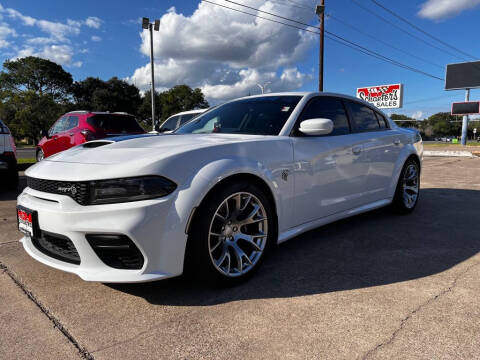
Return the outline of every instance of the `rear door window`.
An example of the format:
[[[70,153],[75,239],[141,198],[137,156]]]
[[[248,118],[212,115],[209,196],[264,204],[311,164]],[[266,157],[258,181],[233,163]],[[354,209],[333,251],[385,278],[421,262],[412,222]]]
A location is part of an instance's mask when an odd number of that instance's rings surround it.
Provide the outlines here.
[[[87,119],[87,123],[95,127],[103,130],[108,133],[114,133],[118,134],[123,133],[128,133],[143,132],[143,130],[137,122],[134,116],[129,115],[109,114],[97,114],[92,116]]]
[[[9,134],[10,132],[7,126],[1,121],[0,122],[0,134]]]
[[[384,116],[380,114],[377,112],[375,112],[375,114],[380,125],[380,128],[385,129],[385,128],[389,128],[388,123]]]
[[[356,131],[361,132],[375,131],[380,129],[380,126],[374,111],[367,106],[363,104],[351,101],[348,102],[350,108],[355,126]]]

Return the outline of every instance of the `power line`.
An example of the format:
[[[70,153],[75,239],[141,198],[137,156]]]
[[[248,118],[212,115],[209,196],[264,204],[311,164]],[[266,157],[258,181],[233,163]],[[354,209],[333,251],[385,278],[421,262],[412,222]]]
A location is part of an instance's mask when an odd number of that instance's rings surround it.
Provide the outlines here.
[[[391,22],[385,18],[380,15],[377,14],[368,8],[364,6],[357,0],[350,0],[352,1],[359,7],[363,9],[365,11],[376,17],[382,21],[394,27],[407,34],[411,37],[417,40],[422,42],[427,45],[440,51],[448,54],[456,58],[467,61],[469,59],[467,59],[440,47],[437,46],[408,31],[403,28],[402,27]]]
[[[312,4],[312,8],[308,7],[305,5],[292,0],[285,0],[293,4],[295,4],[299,7],[301,7],[305,9],[307,9],[311,11],[315,8],[314,7]]]
[[[353,49],[369,56],[373,57],[391,64],[438,80],[444,81],[444,79],[415,68],[396,61],[364,47],[339,36],[328,31],[324,31],[327,33],[326,37],[331,40]],[[219,6],[251,16],[287,26],[319,35],[319,32],[294,25],[271,19],[227,6],[207,0],[202,1]],[[305,25],[311,28],[318,29],[320,28],[306,24]],[[286,18],[286,20],[298,23],[301,22]],[[254,8],[254,10],[261,12],[266,12]],[[281,16],[271,14],[272,16],[276,16],[282,18]]]
[[[386,11],[395,17],[399,19],[412,27],[418,31],[424,34],[434,40],[444,45],[473,59],[476,60],[477,58],[451,45],[447,43],[435,36],[429,33],[413,23],[399,15],[393,11],[381,4],[377,1],[375,0],[371,0],[374,4]]]
[[[378,58],[414,72],[419,73],[438,80],[444,81],[444,79],[415,68],[411,66],[404,64],[380,54],[376,52],[351,41],[332,32],[325,30],[326,34],[330,35],[330,40],[335,40],[335,38],[343,42],[342,44],[346,43],[355,47],[364,51],[360,52],[365,52],[371,53],[370,56],[374,55]],[[306,23],[302,22],[275,14],[252,7],[230,0],[224,0],[224,1],[248,8],[254,10],[258,12],[263,13],[285,20],[306,26],[311,28],[320,29],[319,27],[312,26]],[[206,2],[225,7],[235,11],[239,11],[249,15],[258,17],[267,20],[273,20],[268,18],[262,17],[255,14],[247,13],[233,8],[209,1]],[[303,30],[307,31],[309,30],[300,27],[292,26]],[[276,21],[273,21],[280,23],[284,25],[291,26],[291,25]]]
[[[418,56],[411,53],[400,48],[390,44],[387,42],[375,37],[368,33],[344,21],[337,18],[330,14],[329,13],[328,17],[344,25],[345,26],[350,28],[361,34],[381,43],[386,46],[403,53],[411,57],[421,61],[427,64],[435,66],[439,68],[444,69],[444,67]]]
[[[273,3],[275,3],[284,6],[289,7],[293,7],[305,10],[312,11],[312,9],[305,6],[299,5],[297,5],[297,3],[288,2],[290,3],[285,2],[285,0],[284,1],[276,0],[267,0]]]

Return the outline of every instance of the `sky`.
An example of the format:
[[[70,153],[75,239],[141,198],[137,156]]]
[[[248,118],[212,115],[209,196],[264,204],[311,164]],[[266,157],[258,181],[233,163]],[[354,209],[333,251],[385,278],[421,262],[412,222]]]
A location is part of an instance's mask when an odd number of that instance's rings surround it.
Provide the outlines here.
[[[63,66],[77,81],[92,76],[107,80],[114,76],[124,79],[144,90],[150,87],[149,34],[141,29],[141,16],[161,20],[160,31],[154,33],[155,79],[157,89],[161,91],[180,83],[201,88],[210,103],[215,104],[237,97],[259,93],[258,83],[267,84],[267,91],[317,91],[319,35],[251,16],[197,0],[114,0],[85,0],[73,2],[46,0],[0,0],[0,62],[31,55],[49,59]],[[440,0],[376,1],[457,50],[447,47],[393,16],[370,0],[326,0],[326,30],[394,60],[436,77],[444,78],[446,64],[480,58],[477,21],[480,15],[480,0]],[[326,38],[325,47],[325,91],[354,95],[357,87],[404,83],[404,107],[394,112],[422,119],[440,111],[449,111],[452,101],[464,101],[465,91],[445,91],[443,81],[383,62]],[[317,0],[234,0],[239,3],[305,23],[314,31],[319,22],[313,10]],[[223,0],[210,1],[270,18],[274,18]],[[480,100],[480,90],[472,90],[471,100]],[[293,26],[305,26],[290,22]]]

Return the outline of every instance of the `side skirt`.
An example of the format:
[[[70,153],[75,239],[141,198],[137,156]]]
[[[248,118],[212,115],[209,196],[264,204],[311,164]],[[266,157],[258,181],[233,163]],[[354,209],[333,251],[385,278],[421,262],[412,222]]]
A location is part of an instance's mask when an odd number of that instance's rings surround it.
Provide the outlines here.
[[[389,199],[384,199],[342,212],[327,216],[289,229],[279,234],[277,243],[279,244],[284,242],[305,232],[329,223],[353,216],[362,213],[366,212],[389,205],[393,201],[390,197]]]

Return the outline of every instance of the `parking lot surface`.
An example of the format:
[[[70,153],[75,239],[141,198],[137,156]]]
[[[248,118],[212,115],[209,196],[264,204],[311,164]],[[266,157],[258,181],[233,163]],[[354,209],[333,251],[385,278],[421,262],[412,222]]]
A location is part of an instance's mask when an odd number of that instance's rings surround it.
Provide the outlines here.
[[[211,289],[182,278],[147,284],[113,285],[83,282],[78,277],[49,268],[31,259],[18,242],[20,235],[16,230],[15,193],[1,193],[0,199],[0,359],[60,358],[129,359],[319,359],[388,358],[417,359],[472,359],[480,356],[480,174],[480,158],[427,158],[424,162],[421,197],[415,213],[407,216],[395,216],[386,208],[329,225],[307,233],[279,246],[250,281],[240,286],[227,289]]]

